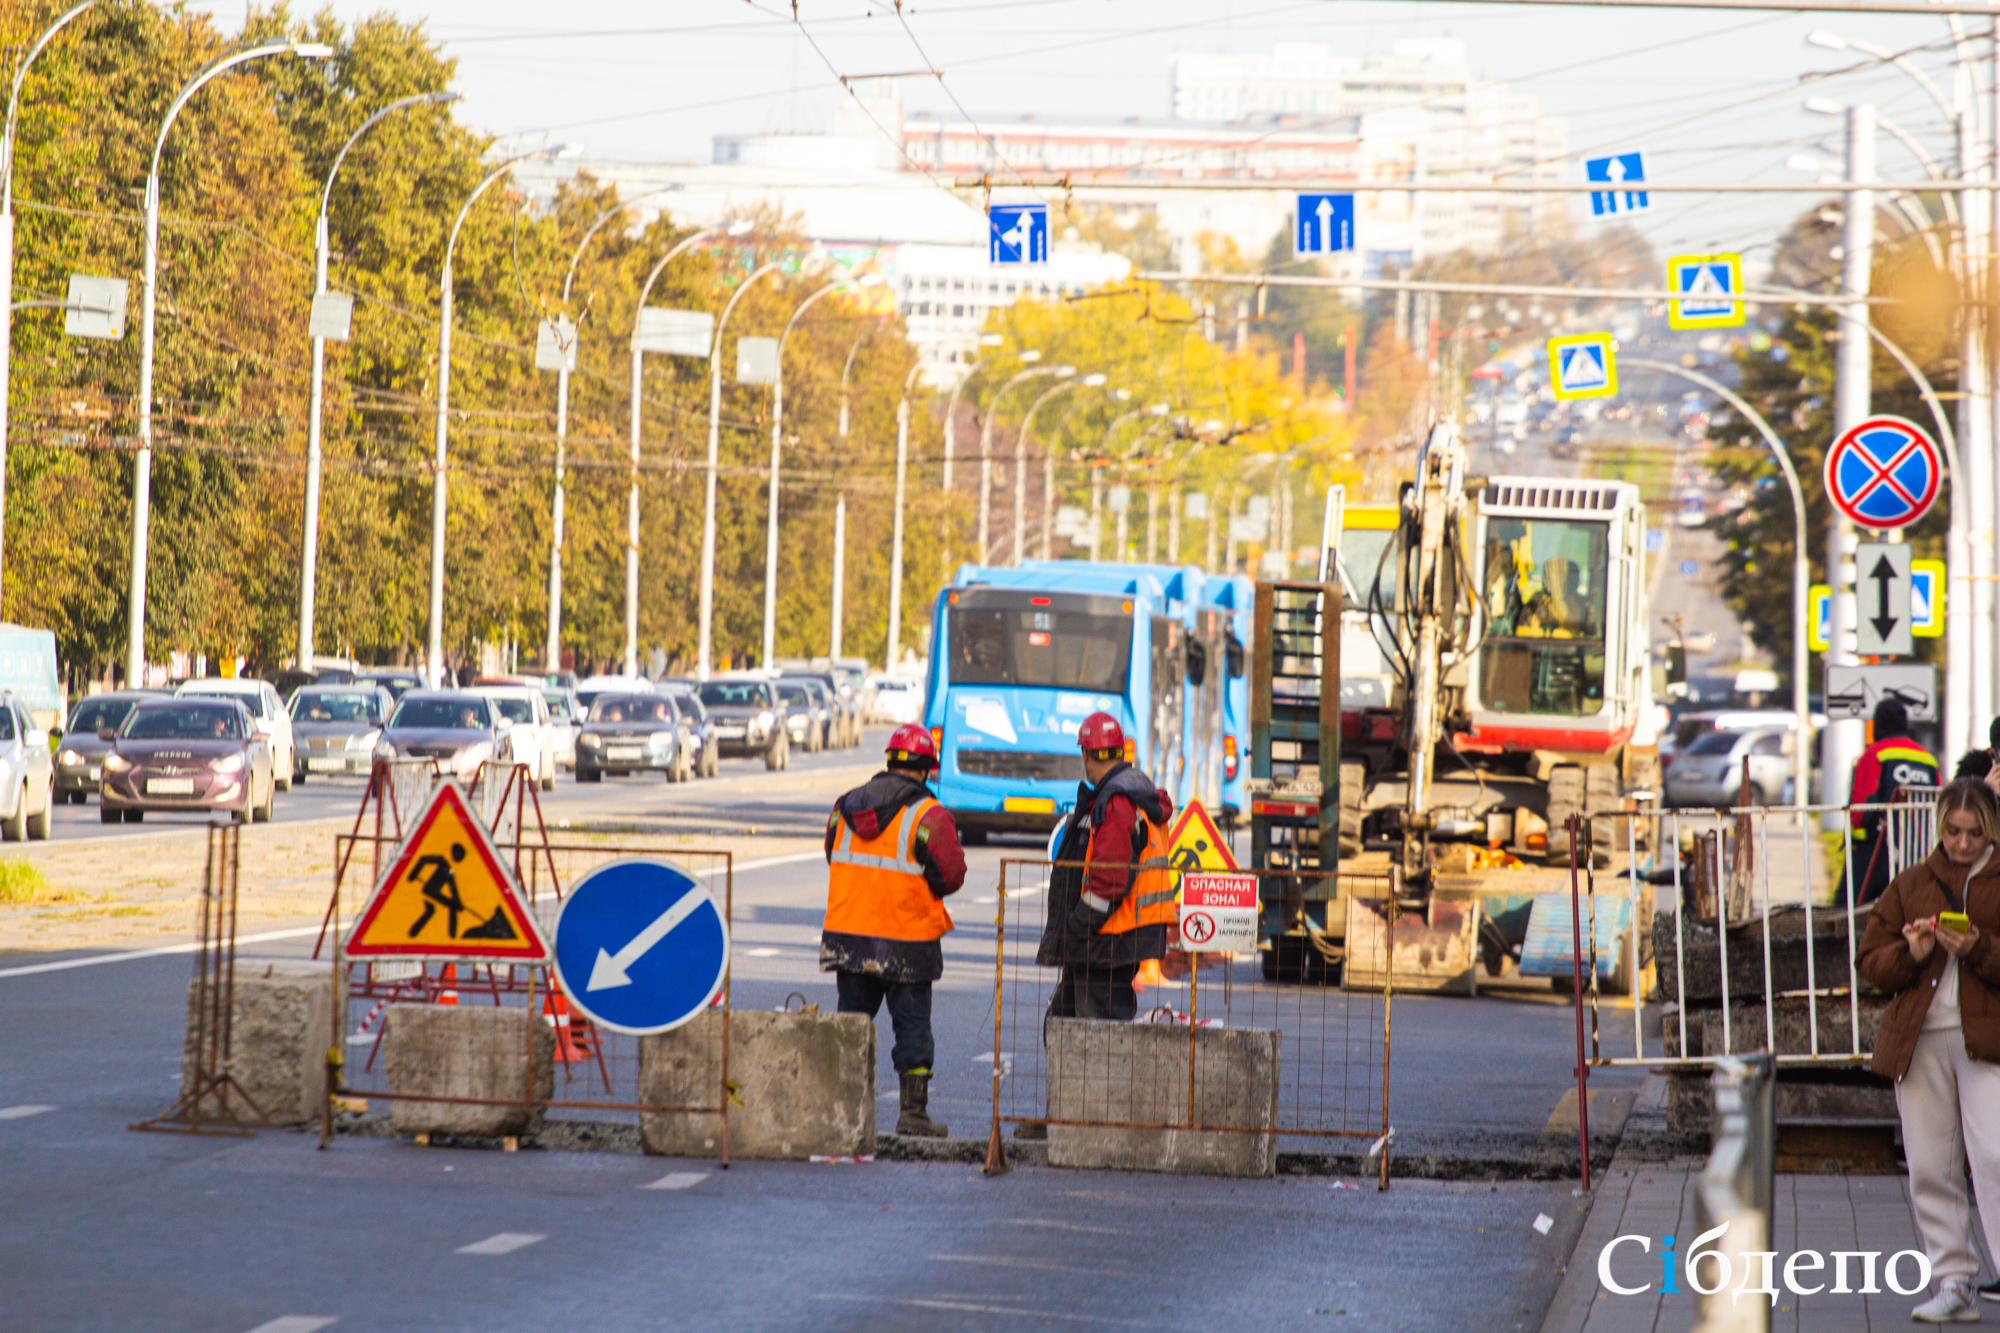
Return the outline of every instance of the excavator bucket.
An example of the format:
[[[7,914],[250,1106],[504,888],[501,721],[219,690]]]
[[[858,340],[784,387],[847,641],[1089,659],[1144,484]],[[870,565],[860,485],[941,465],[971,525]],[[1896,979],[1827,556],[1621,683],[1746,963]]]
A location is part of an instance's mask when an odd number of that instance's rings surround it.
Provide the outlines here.
[[[1347,907],[1343,987],[1349,990],[1463,994],[1475,996],[1481,899],[1477,892],[1435,889],[1423,909],[1349,897]]]

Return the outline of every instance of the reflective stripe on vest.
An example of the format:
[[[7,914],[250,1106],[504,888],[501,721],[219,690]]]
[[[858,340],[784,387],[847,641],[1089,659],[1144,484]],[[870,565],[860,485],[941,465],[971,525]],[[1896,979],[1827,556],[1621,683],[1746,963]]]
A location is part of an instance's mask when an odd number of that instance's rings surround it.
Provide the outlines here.
[[[1178,875],[1169,867],[1167,856],[1168,847],[1165,827],[1152,823],[1143,810],[1135,807],[1134,814],[1146,829],[1145,845],[1138,861],[1134,863],[1131,886],[1100,930],[1100,934],[1127,933],[1143,926],[1165,924],[1176,920],[1179,895]]]
[[[829,897],[825,929],[831,932],[898,940],[935,940],[955,927],[941,901],[933,894],[914,852],[919,821],[939,802],[928,797],[904,808],[890,826],[872,839],[860,840],[844,817],[838,818],[839,830],[829,862]]]

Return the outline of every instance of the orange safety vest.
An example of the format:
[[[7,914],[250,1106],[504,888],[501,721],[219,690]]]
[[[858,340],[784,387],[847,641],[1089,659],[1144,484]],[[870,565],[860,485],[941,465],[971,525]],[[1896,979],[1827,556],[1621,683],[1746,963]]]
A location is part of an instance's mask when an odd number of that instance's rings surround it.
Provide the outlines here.
[[[1143,926],[1171,923],[1178,920],[1179,877],[1168,865],[1168,844],[1165,828],[1150,821],[1143,810],[1136,807],[1134,813],[1146,829],[1146,841],[1139,861],[1135,863],[1132,884],[1100,929],[1098,934],[1119,934],[1133,931]],[[1094,862],[1100,859],[1092,854],[1089,859]]]
[[[904,808],[886,830],[869,840],[859,840],[844,817],[830,858],[829,902],[824,929],[830,932],[906,941],[936,940],[954,928],[952,918],[932,891],[915,856],[916,834],[922,816],[940,803],[927,797]]]

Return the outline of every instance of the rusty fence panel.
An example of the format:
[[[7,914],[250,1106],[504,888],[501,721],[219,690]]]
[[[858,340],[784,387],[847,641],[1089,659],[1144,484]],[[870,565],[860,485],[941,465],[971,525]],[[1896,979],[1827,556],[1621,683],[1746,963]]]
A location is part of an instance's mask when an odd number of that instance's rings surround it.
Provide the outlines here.
[[[1588,817],[1612,823],[1625,867],[1611,872],[1582,863],[1560,933],[1580,950],[1576,1006],[1588,1025],[1587,1065],[1694,1070],[1744,1055],[1770,1053],[1780,1065],[1859,1066],[1868,1062],[1883,1001],[1863,992],[1854,957],[1872,907],[1858,902],[1872,857],[1886,857],[1889,878],[1923,858],[1936,844],[1935,790],[1925,789],[1889,805],[1664,809],[1653,807]],[[1613,977],[1633,979],[1620,1005],[1629,1008],[1629,1028],[1619,1017],[1607,1022],[1603,1011]],[[1877,819],[1881,834],[1871,841],[1854,838],[1849,811]],[[1838,843],[1821,837],[1822,817],[1838,817]],[[1650,1031],[1644,1017],[1648,999],[1658,1001],[1658,1026]]]
[[[1171,1029],[1174,1039],[1136,1039],[1106,1028],[1098,1049],[1047,1023],[1062,986],[1063,969],[1039,964],[1052,863],[1011,858],[1002,861],[995,963],[992,1141],[996,1150],[1011,1126],[1015,1138],[1044,1137],[1048,1126],[1270,1136],[1278,1149],[1326,1151],[1332,1139],[1366,1140],[1368,1160],[1386,1189],[1390,1135],[1388,1084],[1393,967],[1369,991],[1342,990],[1337,970],[1300,968],[1294,980],[1270,981],[1260,951],[1184,954],[1171,928],[1167,960],[1139,971],[1133,1026]],[[1388,876],[1340,875],[1340,895],[1381,915],[1394,939],[1393,883]],[[1095,978],[1099,1003],[1126,978],[1103,973]],[[1273,881],[1316,871],[1261,875]]]
[[[406,827],[432,790],[427,781],[383,773],[380,791],[398,799],[378,805],[379,824],[365,807],[355,831],[335,836],[335,883],[320,947],[333,968],[335,995],[328,1095],[330,1108],[361,1109],[370,1102],[518,1109],[543,1115],[542,1128],[589,1137],[594,1126],[639,1125],[643,1136],[660,1131],[654,1117],[688,1117],[713,1124],[674,1130],[677,1154],[689,1143],[728,1161],[730,984],[727,979],[710,1010],[676,1031],[651,1038],[611,1032],[573,1009],[548,966],[469,961],[349,960],[341,955],[339,943],[366,905],[382,869],[393,864]],[[549,840],[528,784],[473,782],[466,794],[472,810],[488,827],[497,854],[513,868],[527,905],[551,945],[564,889],[597,866],[635,856],[672,861],[709,892],[734,938],[732,853],[565,831],[562,841]],[[432,1086],[416,1089],[391,1087],[384,1037],[399,1010],[441,1006],[526,1012],[518,1074],[499,1071],[515,1096],[446,1096]],[[545,1056],[549,1067],[546,1085],[537,1080]]]

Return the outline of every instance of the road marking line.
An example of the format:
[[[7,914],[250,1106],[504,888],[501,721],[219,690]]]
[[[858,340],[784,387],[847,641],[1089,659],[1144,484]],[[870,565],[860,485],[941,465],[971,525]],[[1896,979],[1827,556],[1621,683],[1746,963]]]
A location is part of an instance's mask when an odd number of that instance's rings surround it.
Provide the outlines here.
[[[822,849],[739,862],[734,865],[734,871],[740,872],[813,860],[823,860],[825,855]]]
[[[54,1105],[23,1104],[0,1109],[0,1121],[20,1119],[59,1109]]]
[[[934,1254],[927,1257],[935,1261],[982,1264],[1012,1268],[1107,1277],[1130,1277],[1133,1270],[1111,1270],[1077,1267],[999,1256],[952,1254]]]
[[[681,1190],[689,1188],[708,1178],[708,1172],[676,1172],[664,1176],[659,1179],[639,1187],[643,1189],[672,1190]]]
[[[41,974],[101,964],[194,952],[201,947],[197,942],[84,957],[49,963],[0,970],[0,978]],[[312,926],[238,936],[236,941],[239,945],[273,940],[293,938],[317,934],[322,927]]]
[[[338,1317],[307,1316],[303,1315],[286,1315],[269,1321],[252,1329],[248,1333],[313,1333],[338,1322]]]
[[[1102,1234],[1123,1235],[1135,1234],[1125,1230],[1045,1219],[1012,1218],[1003,1220],[1016,1225],[1040,1227],[1070,1231]]]
[[[780,955],[780,950],[775,948],[764,947],[760,948],[754,948],[746,951],[746,956],[753,958],[763,958],[776,957]]]
[[[477,1242],[457,1248],[456,1253],[471,1255],[505,1255],[527,1247],[546,1239],[546,1234],[502,1232]]]
[[[836,1301],[891,1304],[919,1308],[1023,1316],[1045,1320],[1128,1326],[1145,1326],[1145,1321],[1130,1320],[1063,1312],[1004,1306],[941,1298],[901,1298],[884,1296],[837,1294],[816,1294],[813,1299]]]

